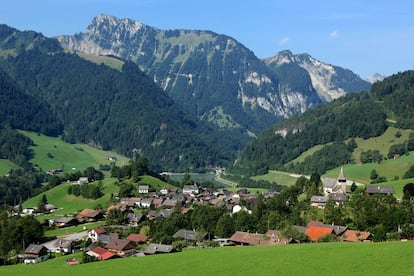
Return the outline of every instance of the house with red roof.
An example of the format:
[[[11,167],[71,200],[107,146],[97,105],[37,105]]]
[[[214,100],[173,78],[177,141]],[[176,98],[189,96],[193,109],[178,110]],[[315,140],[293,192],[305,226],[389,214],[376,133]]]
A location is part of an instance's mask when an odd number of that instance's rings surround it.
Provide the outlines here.
[[[371,233],[369,232],[360,231],[352,230],[348,230],[343,234],[341,239],[344,241],[351,242],[355,242],[370,241],[371,239]]]
[[[98,246],[88,251],[87,252],[86,254],[95,258],[100,261],[111,259],[116,257],[118,256],[114,253],[104,248]]]
[[[329,235],[334,233],[333,229],[331,228],[322,227],[318,226],[309,226],[306,231],[306,235],[313,241],[315,242],[319,240],[318,239],[326,235]]]
[[[144,235],[138,234],[130,234],[130,235],[126,237],[126,241],[127,240],[137,243],[136,244],[142,243],[146,243],[149,239],[150,238]]]

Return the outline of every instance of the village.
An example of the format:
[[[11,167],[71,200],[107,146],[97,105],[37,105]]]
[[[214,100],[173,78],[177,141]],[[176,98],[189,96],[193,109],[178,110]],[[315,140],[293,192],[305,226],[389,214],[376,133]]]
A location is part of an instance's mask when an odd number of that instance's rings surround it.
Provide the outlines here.
[[[49,221],[49,227],[60,228],[70,227],[84,224],[84,231],[79,235],[59,238],[44,244],[30,244],[20,257],[24,263],[37,263],[45,260],[54,254],[64,255],[84,250],[84,262],[97,261],[134,256],[143,256],[180,251],[186,247],[234,246],[276,246],[304,242],[302,240],[287,236],[277,230],[269,229],[264,233],[236,230],[230,237],[211,236],[209,232],[193,229],[178,229],[170,239],[181,242],[169,244],[154,243],[151,236],[134,231],[147,222],[168,219],[175,211],[185,216],[196,206],[208,206],[223,209],[230,217],[242,211],[251,215],[254,203],[259,194],[250,193],[248,189],[241,189],[232,193],[228,189],[204,188],[194,185],[184,185],[182,189],[164,186],[161,190],[150,192],[150,185],[139,185],[138,190],[140,197],[133,197],[119,198],[117,203],[110,206],[105,210],[84,209],[74,216],[67,216],[57,217]],[[335,236],[337,241],[352,242],[370,242],[372,236],[370,232],[349,229],[345,226],[332,224],[326,224],[321,221],[311,220],[305,226],[293,225],[294,230],[304,235],[309,242],[317,242],[325,236]],[[352,185],[363,185],[346,179],[342,168],[337,179],[322,179],[324,196],[317,195],[312,196],[309,203],[312,208],[323,209],[330,199],[338,205],[348,200],[347,192]],[[367,196],[377,194],[393,195],[392,187],[369,186],[364,189]],[[115,211],[124,215],[123,223],[119,225],[105,225],[104,221]],[[259,195],[264,198],[276,197],[279,192],[268,191]],[[87,229],[86,224],[102,220],[103,225]],[[46,204],[45,211],[52,213],[58,208],[50,204]],[[73,185],[88,185],[87,179],[81,178]],[[78,264],[80,260],[69,258],[68,265]],[[35,208],[29,208],[22,211],[27,215],[32,214]]]

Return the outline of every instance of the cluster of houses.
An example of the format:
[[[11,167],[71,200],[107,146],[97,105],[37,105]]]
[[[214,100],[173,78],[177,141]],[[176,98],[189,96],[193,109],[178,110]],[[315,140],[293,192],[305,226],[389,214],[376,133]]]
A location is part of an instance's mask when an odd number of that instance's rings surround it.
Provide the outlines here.
[[[233,214],[243,210],[250,213],[249,208],[256,198],[257,194],[250,194],[247,189],[242,189],[236,192],[231,192],[225,189],[219,190],[208,188],[201,188],[196,185],[187,185],[180,189],[169,187],[165,187],[158,191],[151,192],[148,185],[140,185],[138,189],[140,197],[120,198],[119,203],[111,206],[105,211],[100,210],[84,209],[75,216],[71,217],[59,217],[49,222],[50,224],[60,228],[104,219],[111,209],[116,208],[127,213],[126,224],[136,226],[146,219],[166,218],[170,216],[175,208],[179,205],[181,213],[187,213],[190,205],[210,205],[226,209],[229,214]],[[104,227],[96,227],[88,231],[88,238],[92,241],[92,245],[88,248],[87,255],[97,260],[104,260],[135,255],[148,255],[174,252],[174,248],[170,245],[151,243],[150,238],[139,234],[132,234],[125,238],[120,238],[118,233],[108,233]],[[331,225],[316,221],[310,221],[306,227],[300,226],[293,226],[296,230],[306,235],[311,241],[315,242],[327,235],[334,235],[339,240],[350,242],[370,241],[371,234],[367,232],[351,230],[344,226]],[[253,233],[237,231],[229,238],[215,240],[221,245],[245,246],[272,245],[279,245],[300,242],[292,238],[284,237],[278,230],[269,230],[264,234]],[[339,204],[347,200],[347,186],[352,185],[353,181],[346,180],[342,167],[338,179],[322,179],[323,184],[324,196],[312,196],[310,205],[323,209],[329,198]],[[41,245],[30,245],[24,252],[24,263],[33,263],[41,261],[47,258],[51,251],[65,254],[77,250],[72,240],[58,239],[51,250]],[[176,232],[172,238],[180,238],[186,241],[199,242],[210,238],[207,233],[202,233],[183,229]],[[365,188],[367,194],[393,194],[394,190],[390,187],[369,186]],[[133,212],[137,208],[144,208],[148,210],[145,214]],[[263,196],[270,197],[278,193],[268,192]],[[146,248],[138,253],[137,248]]]
[[[346,178],[344,174],[343,167],[341,167],[340,172],[337,178],[322,178],[323,190],[324,196],[315,195],[311,197],[310,202],[311,206],[317,207],[323,209],[328,201],[329,200],[333,200],[337,204],[343,203],[348,200],[348,196],[349,188],[354,184],[357,186],[366,186],[364,184],[353,181]],[[365,187],[365,194],[368,196],[377,194],[390,195],[395,195],[394,187],[384,186],[370,186]]]
[[[92,242],[88,248],[87,255],[96,260],[101,261],[132,256],[141,256],[175,252],[175,248],[171,245],[151,243],[150,237],[140,234],[131,234],[124,238],[120,238],[118,233],[108,233],[104,227],[100,226],[92,229],[87,232],[87,236]],[[371,241],[371,233],[362,231],[351,230],[344,226],[325,224],[319,221],[310,221],[306,227],[300,226],[292,226],[299,232],[303,233],[313,242],[317,242],[326,235],[334,236],[339,240],[346,242],[367,242]],[[274,230],[269,230],[263,234],[237,231],[229,238],[222,238],[213,240],[223,246],[275,246],[301,242],[291,237],[283,236],[280,231]],[[51,252],[64,253],[70,253],[74,248],[74,241],[62,239],[58,239],[53,245],[53,249],[51,250],[42,245],[31,244],[26,249],[24,253],[24,263],[35,263],[40,262],[48,258]],[[208,233],[196,232],[198,231],[181,229],[173,235],[173,239],[180,239],[196,243],[209,239]],[[143,250],[137,251],[138,245],[144,245]]]

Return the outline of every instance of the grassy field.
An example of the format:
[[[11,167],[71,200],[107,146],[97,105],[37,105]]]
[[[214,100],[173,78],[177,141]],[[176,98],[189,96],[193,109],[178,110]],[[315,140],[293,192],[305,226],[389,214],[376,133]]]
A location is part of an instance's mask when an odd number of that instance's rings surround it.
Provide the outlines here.
[[[0,175],[4,175],[8,173],[11,169],[15,169],[19,167],[7,159],[0,159]]]
[[[178,253],[141,257],[135,257],[85,264],[69,267],[65,264],[67,257],[60,257],[35,265],[19,265],[4,267],[0,267],[0,275],[47,275],[51,274],[58,275],[334,275],[414,275],[414,263],[412,255],[414,248],[414,242],[389,242],[387,243],[337,243],[303,244],[268,247],[230,247],[207,249],[193,249]]]
[[[58,137],[50,137],[31,132],[23,131],[19,131],[34,140],[35,146],[31,147],[34,152],[34,158],[30,160],[30,162],[37,165],[45,171],[52,169],[62,169],[67,172],[78,170],[82,171],[88,167],[91,166],[98,168],[100,164],[110,164],[108,157],[117,157],[117,165],[121,166],[128,163],[129,159],[112,151],[103,151],[84,144],[67,144]]]
[[[120,187],[114,185],[115,179],[107,179],[103,181],[104,189],[104,196],[96,200],[79,197],[67,194],[67,189],[71,183],[64,183],[34,197],[30,199],[23,203],[24,208],[37,206],[41,199],[44,193],[48,199],[48,203],[55,205],[59,209],[53,213],[46,215],[39,216],[37,217],[39,220],[50,219],[57,217],[66,215],[70,216],[85,208],[94,208],[98,205],[107,206],[110,201],[110,195],[114,193],[118,193]]]
[[[104,64],[107,66],[119,71],[121,71],[124,62],[119,59],[107,56],[99,56],[91,55],[81,52],[76,52],[76,54],[85,59],[99,65],[103,63]]]
[[[255,181],[260,180],[264,180],[270,182],[275,182],[280,185],[290,186],[295,184],[297,179],[298,179],[298,175],[296,175],[289,173],[278,171],[270,171],[265,175],[255,176],[251,178],[255,180]]]

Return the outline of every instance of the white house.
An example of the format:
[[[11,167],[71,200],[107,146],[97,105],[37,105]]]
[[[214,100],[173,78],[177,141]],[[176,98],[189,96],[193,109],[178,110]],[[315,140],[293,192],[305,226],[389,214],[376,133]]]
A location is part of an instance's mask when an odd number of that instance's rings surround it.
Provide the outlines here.
[[[149,186],[147,185],[139,185],[138,190],[140,194],[148,194],[149,190]]]

